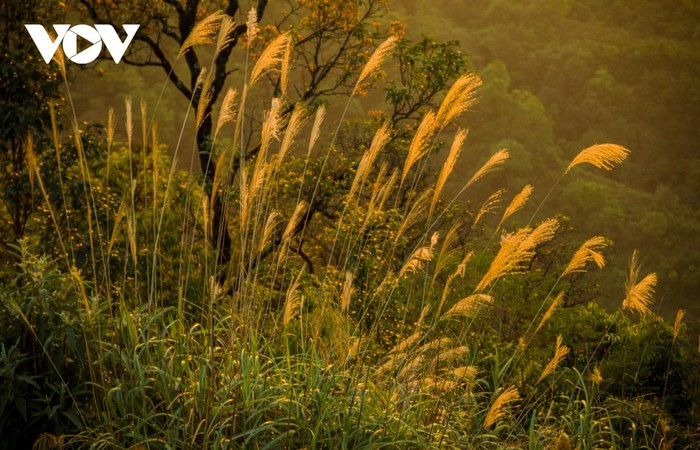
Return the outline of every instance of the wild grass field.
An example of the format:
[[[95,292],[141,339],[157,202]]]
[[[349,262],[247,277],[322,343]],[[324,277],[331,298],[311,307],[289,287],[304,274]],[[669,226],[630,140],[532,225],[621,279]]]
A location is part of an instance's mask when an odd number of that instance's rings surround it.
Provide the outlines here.
[[[564,215],[544,216],[547,202],[561,194],[561,183],[593,170],[613,177],[634,150],[610,142],[581,147],[544,187],[538,178],[514,191],[493,187],[496,172],[509,164],[509,149],[497,149],[456,180],[454,170],[470,143],[462,119],[478,102],[482,79],[455,62],[428,99],[412,105],[426,91],[399,95],[386,111],[373,111],[365,122],[345,117],[354,99],[365,95],[397,55],[410,62],[413,88],[435,81],[437,64],[449,64],[449,48],[424,42],[434,53],[425,57],[398,32],[362,45],[342,93],[316,101],[292,101],[297,32],[260,28],[254,9],[246,18],[240,84],[226,88],[214,109],[218,61],[237,25],[226,14],[201,15],[171,59],[180,63],[196,49],[210,53],[192,86],[181,129],[211,127],[205,155],[200,143],[179,138],[174,149],[163,146],[158,129],[159,106],[136,101],[137,95],[109,108],[92,124],[79,123],[73,104],[70,66],[59,51],[52,66],[64,98],[46,102],[44,127],[31,128],[5,146],[21,153],[22,168],[6,165],[28,188],[25,200],[32,210],[21,238],[6,245],[0,293],[0,448],[162,448],[166,449],[239,448],[414,448],[693,449],[699,444],[700,357],[697,336],[688,334],[682,309],[670,323],[652,311],[658,275],[645,269],[643,254],[630,253],[628,275],[618,281],[625,291],[615,312],[575,299],[586,296],[589,273],[606,269],[606,252],[613,244],[603,230],[584,240],[572,240],[574,225]],[[201,172],[182,170],[176,156],[187,149],[204,162]],[[397,119],[406,103],[412,120]],[[328,12],[314,3],[309,16]],[[326,114],[331,107],[341,112],[337,118]],[[460,188],[446,191],[448,180]],[[19,62],[3,61],[4,70]]]

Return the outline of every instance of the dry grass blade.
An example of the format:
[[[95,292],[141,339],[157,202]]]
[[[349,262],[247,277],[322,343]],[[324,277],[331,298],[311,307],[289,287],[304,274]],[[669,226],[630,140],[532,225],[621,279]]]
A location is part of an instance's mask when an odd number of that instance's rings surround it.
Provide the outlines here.
[[[381,150],[385,147],[391,136],[391,130],[389,122],[385,122],[376,132],[369,148],[362,157],[360,161],[347,198],[352,198],[352,197],[358,188],[365,180],[369,174],[376,158]]]
[[[476,103],[476,90],[482,83],[481,79],[474,74],[469,73],[462,76],[454,83],[446,95],[437,113],[437,123],[440,130]]]
[[[215,49],[214,59],[216,58],[222,50],[224,50],[233,40],[233,32],[236,25],[234,19],[230,16],[224,14],[224,15],[220,23]]]
[[[505,192],[505,189],[500,189],[489,196],[479,209],[472,225],[472,228],[475,228],[482,218],[487,214],[491,213],[497,208],[500,203]]]
[[[178,58],[188,50],[196,45],[206,45],[214,43],[214,37],[218,35],[222,18],[227,17],[222,11],[218,11],[206,17],[195,25],[190,33],[180,47],[180,51],[178,54]]]
[[[85,287],[84,281],[82,277],[78,268],[73,265],[70,269],[71,274],[75,283],[77,284],[79,293],[83,303],[88,318],[90,318],[92,312],[90,306],[89,299]]]
[[[674,343],[680,333],[683,318],[684,318],[686,311],[682,309],[677,311],[677,313],[675,317],[674,325],[673,338]]]
[[[290,286],[286,294],[283,316],[283,326],[287,327],[291,321],[301,309],[303,305],[303,295],[298,291],[301,272]]]
[[[642,315],[650,314],[651,310],[649,306],[653,303],[653,297],[657,281],[657,277],[656,273],[651,273],[638,282],[640,267],[638,259],[638,252],[634,250],[626,284],[626,294],[622,304],[623,309],[637,310]]]
[[[433,249],[432,245],[428,246],[421,247],[415,250],[404,264],[401,269],[399,273],[399,278],[409,273],[414,273],[421,268],[423,263],[431,260],[433,256]]]
[[[431,202],[429,215],[432,216],[433,211],[448,179],[453,170],[460,155],[467,136],[467,130],[463,129],[459,129],[455,135],[454,139],[447,158],[441,170],[437,180],[435,188],[433,192],[433,197]]]
[[[215,37],[218,34],[222,19],[227,16],[223,12],[219,11],[210,15],[195,25],[190,33],[181,46],[178,57],[194,46],[201,45],[207,45],[213,43]]]
[[[250,85],[254,85],[266,73],[271,70],[276,66],[283,63],[285,55],[287,54],[288,48],[292,43],[291,33],[287,32],[279,35],[264,49],[257,61],[251,72],[250,79]]]
[[[111,148],[113,143],[116,125],[116,121],[114,112],[114,108],[109,108],[108,113],[107,127],[106,131],[107,145],[107,153],[110,154],[111,152]]]
[[[282,97],[286,96],[289,77],[289,75],[291,68],[292,53],[293,47],[293,43],[291,39],[286,47],[282,58],[280,70],[280,89]]]
[[[476,287],[475,292],[482,291],[495,280],[509,274],[518,272],[524,269],[529,261],[535,256],[535,248],[543,243],[552,239],[558,228],[558,221],[555,219],[548,219],[533,230],[529,228],[524,228],[502,237],[501,247],[495,257],[486,273]]]
[[[308,112],[302,103],[297,103],[293,111],[289,121],[281,144],[279,153],[277,155],[277,165],[281,164],[284,158],[291,148],[299,132],[308,118]]]
[[[283,233],[282,240],[283,242],[288,243],[296,230],[300,223],[307,204],[303,199],[297,205]]]
[[[540,382],[550,374],[555,371],[564,357],[568,354],[570,349],[567,346],[563,345],[563,339],[561,335],[558,335],[556,340],[554,356],[553,357],[546,366],[542,372],[538,380],[538,384]]]
[[[458,367],[447,372],[446,375],[460,380],[469,383],[473,382],[476,377],[478,370],[476,366],[465,366],[461,367]]]
[[[126,198],[124,198],[121,203],[119,207],[115,216],[113,226],[111,238],[109,239],[107,249],[107,254],[110,255],[114,244],[118,236],[120,230],[121,224],[126,215],[129,208],[129,205]]]
[[[126,114],[125,123],[127,135],[128,142],[129,146],[131,146],[133,131],[132,108],[132,99],[130,95],[125,98],[125,104]]]
[[[247,42],[249,46],[256,37],[259,31],[258,20],[258,16],[256,8],[251,8],[248,14],[246,25],[246,30]]]
[[[559,221],[553,217],[545,220],[536,227],[525,240],[525,245],[530,248],[534,249],[538,246],[553,239],[559,227]]]
[[[386,58],[392,53],[399,39],[397,36],[391,36],[379,45],[363,68],[359,76],[352,92],[352,97],[356,94],[359,88],[365,80],[377,71],[383,63]]]
[[[491,303],[493,299],[492,296],[485,294],[473,294],[459,301],[442,316],[441,320],[453,318],[456,316],[471,318],[475,317],[481,308],[485,305]]]
[[[270,145],[273,139],[279,139],[279,134],[281,126],[281,119],[280,115],[281,103],[278,98],[273,98],[272,100],[270,109],[266,112],[261,133],[261,141],[260,152],[257,159],[260,161],[264,160]]]
[[[460,223],[454,223],[446,234],[440,249],[436,262],[435,271],[433,275],[433,281],[443,272],[452,261],[456,259],[460,249],[457,247],[453,247],[459,236]]]
[[[222,127],[227,123],[231,122],[235,119],[236,115],[235,104],[237,93],[236,89],[230,88],[225,95],[223,100],[221,106],[219,113],[214,135],[214,139],[215,141]]]
[[[414,379],[419,375],[420,371],[419,369],[422,367],[425,361],[425,357],[423,354],[419,354],[414,357],[406,364],[402,368],[397,375],[397,378],[403,381]]]
[[[432,235],[430,245],[418,248],[414,251],[402,267],[399,273],[399,278],[409,273],[414,273],[421,268],[424,262],[430,261],[433,257],[434,251],[434,247],[437,241],[439,235],[437,232]]]
[[[325,118],[326,112],[325,106],[321,105],[317,110],[309,141],[308,154],[312,152],[313,148],[318,140],[320,136],[321,131],[321,127]]]
[[[30,184],[30,187],[33,191],[35,183],[35,175],[40,178],[40,171],[39,167],[34,150],[35,143],[33,134],[29,133],[26,139],[26,154],[28,171],[28,175]]]
[[[619,145],[613,144],[596,144],[581,151],[571,162],[564,173],[568,173],[572,168],[580,164],[587,163],[599,168],[606,170],[612,170],[615,164],[618,164],[624,161],[631,151]]]
[[[239,199],[240,217],[241,217],[239,223],[241,230],[245,229],[247,221],[248,212],[250,195],[250,191],[248,181],[248,174],[247,176],[248,168],[245,166],[243,166],[240,171],[239,179],[239,183],[240,201]],[[212,194],[212,199],[214,197]]]
[[[588,262],[593,262],[600,268],[604,268],[605,262],[603,255],[600,252],[607,244],[605,237],[596,236],[589,239],[576,251],[571,260],[563,272],[562,276],[577,272],[585,272],[585,267]]]
[[[258,253],[261,253],[267,246],[271,241],[272,234],[278,224],[280,215],[278,211],[274,210],[268,215],[265,223],[262,236],[258,245]]]
[[[132,259],[135,266],[138,261],[138,254],[136,234],[136,218],[133,209],[128,212],[127,217],[127,233]],[[135,179],[134,184],[135,186]]]
[[[501,149],[492,156],[472,177],[467,183],[466,186],[470,186],[489,173],[495,170],[509,158],[509,153],[507,149]]]
[[[212,225],[209,210],[210,212],[210,208],[209,197],[205,194],[201,197],[202,219],[204,234],[205,242],[208,239],[211,234],[213,226]]]
[[[347,313],[350,303],[352,295],[354,291],[353,282],[354,277],[351,271],[347,271],[345,275],[345,280],[341,296],[341,312]]]
[[[460,346],[444,351],[440,352],[436,354],[434,362],[435,366],[447,365],[469,353],[469,347],[465,346]]]
[[[496,229],[496,230],[500,229],[500,228],[507,219],[524,207],[527,202],[531,196],[533,191],[533,187],[528,184],[515,196],[509,205],[506,209]]]
[[[389,354],[401,354],[410,347],[412,347],[420,341],[423,336],[422,332],[418,331],[404,339],[398,344],[389,351]]]
[[[430,193],[427,189],[417,198],[405,216],[396,233],[394,240],[394,244],[398,243],[399,239],[403,236],[405,232],[417,223],[420,217],[427,207],[426,203]]]
[[[536,334],[552,316],[557,309],[562,305],[564,296],[566,294],[562,290],[555,298],[543,315],[534,333]]]
[[[506,413],[507,409],[510,404],[519,400],[520,396],[518,389],[514,386],[511,387],[502,392],[495,400],[489,409],[484,421],[483,426],[488,427],[495,423]]]
[[[429,111],[423,118],[417,129],[410,146],[403,170],[401,182],[403,183],[408,173],[414,164],[429,151],[431,142],[436,130],[436,116],[433,111]]]
[[[466,269],[466,264],[472,259],[474,252],[468,252],[464,257],[461,262],[458,266],[456,270],[448,277],[445,283],[439,304],[437,309],[436,316],[440,317],[441,312],[448,295],[452,283],[458,276],[464,278],[465,273]]]
[[[438,355],[440,353],[440,349],[448,347],[453,344],[453,339],[444,337],[442,338],[438,338],[428,342],[416,348],[413,352],[413,354],[420,354],[428,352],[437,351]]]

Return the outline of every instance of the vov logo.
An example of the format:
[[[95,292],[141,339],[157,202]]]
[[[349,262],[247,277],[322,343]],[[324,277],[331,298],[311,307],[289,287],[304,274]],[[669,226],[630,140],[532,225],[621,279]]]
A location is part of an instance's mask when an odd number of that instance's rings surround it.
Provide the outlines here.
[[[24,24],[47,65],[51,61],[59,45],[63,44],[63,50],[66,57],[77,64],[86,64],[94,61],[101,54],[103,42],[115,63],[119,63],[135,35],[140,25],[136,24],[124,24],[123,28],[126,34],[126,38],[123,42],[113,26],[108,24],[97,24],[93,26],[82,24],[72,26],[67,24],[57,24],[53,25],[57,37],[53,41],[42,24]],[[78,53],[78,36],[92,44]]]

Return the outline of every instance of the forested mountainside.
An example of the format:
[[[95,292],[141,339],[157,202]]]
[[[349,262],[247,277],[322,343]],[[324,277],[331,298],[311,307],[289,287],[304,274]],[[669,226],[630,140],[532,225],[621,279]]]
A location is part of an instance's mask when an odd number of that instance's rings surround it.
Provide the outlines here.
[[[508,147],[514,155],[506,177],[513,192],[534,174],[540,177],[533,196],[542,199],[559,176],[566,161],[581,148],[595,143],[618,142],[634,152],[615,176],[582,174],[559,184],[548,201],[548,209],[571,216],[581,236],[602,233],[613,240],[611,270],[605,272],[599,301],[610,306],[617,306],[623,288],[624,270],[634,247],[643,253],[645,268],[659,272],[658,309],[670,318],[678,308],[687,308],[696,323],[700,314],[700,275],[700,105],[700,9],[698,1],[570,1],[439,0],[427,2],[397,0],[392,8],[396,19],[407,22],[410,32],[432,34],[441,39],[457,39],[484,81],[479,103],[465,121],[470,130],[468,150],[479,156],[500,147]]]

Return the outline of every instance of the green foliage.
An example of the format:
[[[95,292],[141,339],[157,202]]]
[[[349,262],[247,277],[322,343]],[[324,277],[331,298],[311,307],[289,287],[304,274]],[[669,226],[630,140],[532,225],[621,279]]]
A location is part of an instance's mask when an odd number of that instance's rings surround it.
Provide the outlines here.
[[[89,360],[94,349],[86,348],[88,333],[94,324],[89,316],[85,314],[85,307],[96,308],[97,304],[83,305],[76,295],[69,277],[62,273],[45,257],[33,256],[24,240],[16,249],[19,262],[15,278],[0,293],[0,301],[5,311],[0,322],[0,351],[3,392],[0,402],[0,426],[3,431],[3,448],[15,448],[29,446],[39,433],[47,431],[60,434],[76,431],[85,426],[81,410],[88,400]]]

